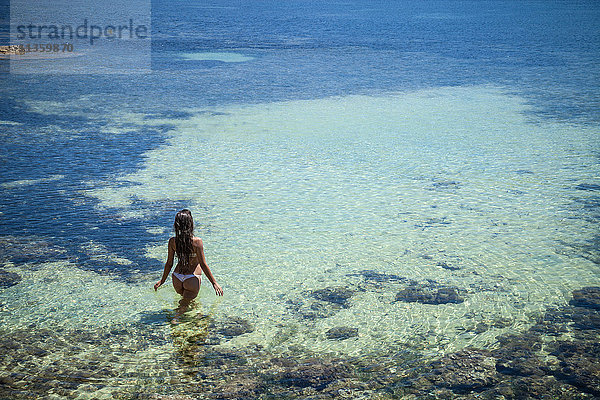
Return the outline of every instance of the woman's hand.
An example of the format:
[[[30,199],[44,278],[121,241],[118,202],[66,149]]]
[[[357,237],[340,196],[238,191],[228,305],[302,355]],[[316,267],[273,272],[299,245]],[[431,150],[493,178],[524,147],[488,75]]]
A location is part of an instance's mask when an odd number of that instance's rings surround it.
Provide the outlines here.
[[[162,281],[158,281],[154,286],[154,290],[156,291],[164,282]]]
[[[218,283],[215,282],[213,285],[213,287],[215,290],[216,295],[221,296],[223,296],[223,290]]]

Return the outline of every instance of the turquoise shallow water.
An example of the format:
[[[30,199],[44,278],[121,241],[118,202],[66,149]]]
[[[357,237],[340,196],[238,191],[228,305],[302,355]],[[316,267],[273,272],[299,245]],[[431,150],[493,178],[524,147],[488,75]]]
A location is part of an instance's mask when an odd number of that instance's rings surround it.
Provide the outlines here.
[[[577,187],[597,179],[595,145],[599,131],[593,127],[544,122],[533,118],[524,100],[493,86],[434,89],[378,96],[354,96],[189,110],[192,118],[164,120],[175,127],[164,145],[143,155],[143,166],[134,173],[114,176],[114,183],[92,182],[82,195],[100,200],[96,206],[120,219],[143,222],[146,210],[138,202],[184,202],[193,210],[197,223],[196,233],[205,240],[208,261],[227,294],[218,301],[205,281],[201,293],[201,311],[215,302],[218,312],[245,319],[255,326],[254,331],[222,344],[226,347],[243,347],[255,342],[276,353],[296,349],[364,356],[381,350],[411,345],[433,355],[453,351],[468,345],[490,346],[498,334],[525,329],[547,306],[564,304],[573,288],[599,284],[598,264],[574,251],[574,238],[594,235],[596,225],[580,215],[579,202],[596,194]],[[141,249],[156,267],[136,264],[93,242],[82,244],[91,257],[127,266],[138,276],[133,286],[116,279],[82,271],[66,262],[5,267],[22,275],[24,283],[2,291],[2,322],[17,329],[33,323],[50,328],[57,326],[91,326],[137,322],[144,313],[173,308],[177,297],[169,285],[155,294],[150,290],[167,255],[164,242]],[[373,289],[364,285],[364,269],[458,288],[464,295],[464,303],[438,305],[396,302],[395,294],[406,285],[396,281]],[[343,286],[355,291],[348,306],[324,318],[308,319],[302,311],[310,306],[311,290]],[[327,340],[324,332],[336,326],[358,327],[359,337],[344,341]],[[127,113],[113,115],[113,131],[126,121],[143,125],[143,115]],[[481,321],[505,320],[504,326],[476,334],[471,329]],[[169,226],[146,225],[147,233],[168,235]],[[36,181],[4,183],[6,189],[43,183]]]
[[[207,111],[197,110],[194,117],[179,122],[167,144],[146,154],[145,165],[138,172],[118,178],[119,188],[106,186],[90,190],[88,194],[101,200],[99,207],[112,207],[125,218],[139,218],[139,213],[129,205],[133,198],[149,202],[187,200],[199,223],[211,264],[229,293],[220,306],[257,324],[255,332],[238,340],[281,346],[299,345],[310,349],[335,350],[359,354],[406,341],[431,340],[446,352],[468,344],[493,342],[495,331],[474,337],[463,330],[475,321],[498,317],[511,319],[511,328],[526,325],[532,315],[550,304],[561,304],[573,288],[598,283],[598,269],[594,263],[563,250],[574,235],[594,234],[590,222],[574,218],[573,197],[579,193],[575,185],[596,179],[593,148],[598,130],[529,120],[523,100],[491,87],[446,88],[377,97],[354,96],[231,107]],[[352,307],[309,325],[290,311],[288,301],[305,298],[308,291],[333,286],[359,287],[360,279],[350,275],[366,269],[425,281],[430,278],[463,289],[469,294],[464,304],[436,306],[393,302],[397,286],[358,293],[351,300]],[[359,327],[359,339],[336,344],[323,338],[323,331],[338,325]],[[149,255],[161,261],[166,257],[164,245],[147,249]],[[292,325],[296,332],[284,344],[274,339]],[[438,266],[443,261],[459,270],[451,271]]]

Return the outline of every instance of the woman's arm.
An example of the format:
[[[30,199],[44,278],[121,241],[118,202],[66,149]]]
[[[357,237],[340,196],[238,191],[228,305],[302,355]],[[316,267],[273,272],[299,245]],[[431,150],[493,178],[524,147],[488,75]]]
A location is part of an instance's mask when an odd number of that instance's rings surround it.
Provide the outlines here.
[[[164,267],[164,271],[162,277],[154,286],[155,291],[165,282],[168,276],[173,265],[174,255],[175,253],[174,238],[170,238],[168,244],[168,257]]]
[[[199,237],[196,243],[197,249],[197,253],[199,256],[200,265],[204,273],[213,286],[215,290],[216,295],[221,296],[223,295],[223,290],[216,281],[211,271],[206,262],[204,253],[203,244],[202,240]]]

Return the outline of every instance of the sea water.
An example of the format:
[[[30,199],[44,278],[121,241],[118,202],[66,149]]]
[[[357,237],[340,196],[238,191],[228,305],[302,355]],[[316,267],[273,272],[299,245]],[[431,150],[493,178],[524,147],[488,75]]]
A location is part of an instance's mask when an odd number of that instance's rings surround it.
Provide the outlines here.
[[[100,200],[97,206],[122,210],[123,218],[139,218],[132,201],[159,202],[187,199],[205,230],[208,258],[231,292],[220,305],[238,316],[253,317],[262,328],[236,340],[272,340],[289,324],[302,326],[291,340],[312,349],[338,347],[351,352],[374,351],[387,338],[391,344],[429,334],[453,347],[491,338],[465,337],[460,327],[495,314],[511,319],[516,326],[526,323],[544,305],[563,302],[572,289],[595,283],[599,274],[593,262],[560,251],[574,235],[594,233],[587,223],[573,218],[572,197],[560,198],[560,191],[574,192],[578,183],[595,180],[594,155],[588,153],[597,139],[598,130],[529,122],[523,100],[491,87],[437,88],[378,97],[350,96],[231,107],[208,111],[188,111],[196,115],[177,124],[166,144],[145,154],[145,165],[136,172],[119,177],[115,183],[87,192]],[[311,290],[343,284],[356,288],[361,281],[352,275],[365,269],[423,280],[440,280],[471,292],[467,302],[457,306],[410,305],[393,302],[395,286],[377,293],[363,292],[352,298],[352,307],[309,327],[288,313],[287,300],[304,297]],[[361,327],[361,336],[350,344],[319,340],[319,331],[336,325]],[[161,262],[166,256],[164,244],[147,247],[148,257]],[[442,262],[454,264],[455,272],[439,267]]]
[[[216,330],[230,320],[252,329],[222,338],[217,346],[223,353],[258,348],[270,356],[331,356],[367,360],[407,350],[428,359],[467,347],[492,348],[500,334],[524,332],[546,309],[566,304],[573,289],[600,284],[598,247],[598,137],[597,30],[598,7],[593,4],[523,2],[518,9],[510,2],[368,4],[357,2],[324,5],[310,2],[235,4],[196,4],[154,5],[153,26],[168,26],[183,15],[186,22],[167,32],[158,28],[153,38],[153,73],[147,76],[4,75],[2,108],[3,166],[0,202],[2,269],[22,277],[15,285],[0,289],[0,317],[6,350],[13,339],[36,344],[43,352],[25,352],[30,372],[64,383],[74,381],[68,365],[116,366],[118,372],[64,389],[63,396],[110,397],[116,393],[157,393],[187,375],[177,356],[197,331]],[[205,276],[197,302],[182,324],[173,324],[178,297],[168,282],[157,293],[151,288],[161,275],[175,212],[185,207],[193,211],[197,235],[204,240],[207,261],[226,296],[217,299]],[[397,292],[412,284],[453,287],[462,295],[459,303],[438,304],[398,301]],[[317,300],[316,292],[333,288],[349,294],[344,304]],[[332,341],[326,333],[334,327],[357,328],[357,337]],[[3,358],[3,376],[22,371],[13,365],[22,354]]]

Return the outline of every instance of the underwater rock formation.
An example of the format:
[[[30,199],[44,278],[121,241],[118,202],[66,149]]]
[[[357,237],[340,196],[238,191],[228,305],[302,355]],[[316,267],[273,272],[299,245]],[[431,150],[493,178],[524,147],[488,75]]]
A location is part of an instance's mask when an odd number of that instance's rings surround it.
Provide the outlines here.
[[[375,284],[392,283],[409,283],[414,282],[410,280],[410,279],[393,274],[382,273],[372,270],[362,270],[357,273],[347,274],[347,276],[362,276],[365,280],[367,282]]]
[[[196,363],[198,356],[201,347],[221,345],[221,342],[243,334],[253,332],[254,328],[250,322],[242,318],[233,316],[217,320],[205,315],[184,321],[175,327],[172,334],[178,348],[179,353],[187,362]]]
[[[91,330],[73,329],[30,329],[10,330],[0,329],[0,399],[24,399],[61,398],[76,398],[79,394],[86,393],[89,398],[94,397],[92,393],[105,387],[111,382],[115,383],[130,378],[133,370],[126,371],[122,368],[124,360],[135,360],[140,351],[144,351],[148,344],[159,345],[165,339],[148,330],[117,329],[120,327],[104,327]]]
[[[346,327],[333,327],[325,333],[327,338],[331,340],[343,340],[348,339],[354,337],[358,337],[358,328]]]
[[[444,261],[441,261],[437,263],[437,267],[438,266],[444,269],[452,271],[460,270],[460,268],[450,264]]]
[[[262,393],[267,392],[267,386],[261,379],[254,374],[250,373],[244,374],[236,374],[222,382],[218,383],[214,389],[214,393],[211,398],[221,399],[254,400]],[[198,399],[195,396],[194,399]]]
[[[218,323],[218,324],[213,322],[208,329],[212,330],[216,334],[221,336],[225,338],[230,338],[255,331],[251,323],[246,320],[242,318],[236,317],[230,317]]]
[[[37,262],[47,262],[59,259],[65,259],[66,254],[66,250],[41,237],[0,236],[0,260],[9,261],[16,263]]]
[[[460,182],[454,181],[437,181],[432,184],[433,189],[457,189],[461,187],[461,186]]]
[[[313,320],[317,318],[327,318],[332,316],[342,309],[350,307],[349,300],[355,294],[356,290],[337,286],[339,287],[328,287],[312,291],[308,293],[308,297],[303,297],[295,299],[289,299],[287,302],[289,310],[303,319],[309,320]]]
[[[311,296],[318,300],[338,305],[344,308],[349,308],[348,300],[353,296],[354,292],[353,290],[343,287],[326,287],[328,288],[320,289],[316,290],[311,293]]]
[[[600,185],[596,184],[582,183],[584,184],[579,184],[575,186],[575,189],[579,190],[590,191],[600,191]]]
[[[531,328],[520,334],[507,334],[497,337],[498,345],[492,351],[469,348],[446,355],[439,360],[412,372],[408,373],[407,377],[387,385],[388,390],[396,394],[430,398],[497,399],[535,399],[542,398],[566,400],[577,399],[594,399],[600,397],[600,332],[598,325],[600,311],[595,307],[598,288],[588,287],[574,291],[571,305],[551,308],[542,315]]]
[[[490,386],[498,382],[496,367],[496,361],[489,351],[469,348],[445,356],[440,360],[432,364],[433,369],[429,375],[426,375],[426,379],[436,386],[448,388],[457,393],[463,393],[482,389]]]
[[[21,281],[21,276],[14,272],[7,271],[3,269],[0,269],[0,288],[7,288],[13,286],[17,284]]]
[[[557,378],[575,386],[595,396],[600,396],[600,344],[597,337],[592,337],[581,340],[567,341],[559,341],[553,346],[554,350],[551,354],[557,357],[560,361],[558,367],[552,371]]]
[[[426,304],[462,303],[464,299],[459,293],[458,289],[455,287],[445,287],[447,286],[437,287],[433,285],[421,284],[415,284],[407,287],[398,292],[396,296],[396,301],[415,302]]]
[[[216,320],[207,316],[184,319],[171,326],[170,334],[165,335],[156,324],[116,325],[91,329],[50,330],[33,328],[0,332],[0,398],[22,399],[39,398],[100,398],[109,393],[114,399],[251,399],[262,398],[311,399],[356,398],[466,399],[471,400],[525,399],[590,400],[600,397],[600,336],[598,327],[599,309],[590,306],[597,293],[596,288],[583,288],[573,292],[571,305],[551,307],[524,332],[500,335],[492,349],[467,348],[446,354],[437,360],[425,359],[420,350],[411,347],[366,357],[344,357],[291,349],[285,354],[275,354],[257,344],[230,348],[218,344],[226,338],[249,332],[253,328],[249,321],[224,316]],[[140,365],[138,369],[122,368],[135,365],[140,353],[158,344],[176,348],[156,365]],[[309,300],[338,309],[350,299],[343,294],[349,291],[328,288]],[[359,332],[354,328],[341,326],[332,328],[325,334],[335,340],[355,336]],[[506,327],[511,321],[498,320],[480,321],[488,327]],[[433,294],[443,287],[430,281],[425,285]],[[381,277],[384,281],[399,282],[397,278]]]
[[[294,386],[302,388],[307,387],[311,387],[317,390],[322,390],[329,384],[338,379],[351,377],[353,374],[352,368],[347,364],[343,362],[333,362],[316,359],[306,360],[295,366],[288,368],[278,376],[277,383],[286,386]]]
[[[595,309],[600,311],[600,287],[585,287],[578,290],[573,291],[573,298],[570,302],[571,305],[581,307],[587,307]]]
[[[526,333],[521,335],[506,335],[499,338],[498,340],[501,345],[498,349],[495,349],[492,353],[497,359],[496,368],[498,372],[507,375],[522,376],[545,375],[545,365],[542,360],[537,354],[542,347],[541,337],[536,333]]]
[[[426,220],[422,222],[413,225],[417,228],[421,228],[424,230],[427,228],[450,225],[452,223],[446,218],[448,217],[444,217],[440,218],[429,218]]]

